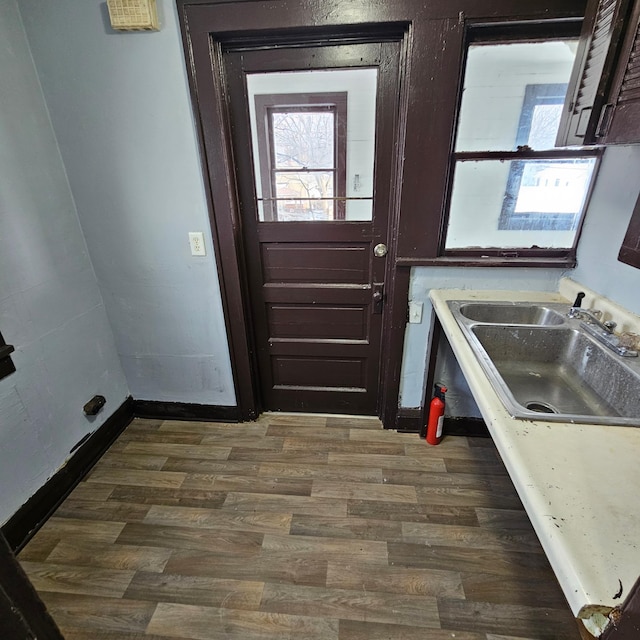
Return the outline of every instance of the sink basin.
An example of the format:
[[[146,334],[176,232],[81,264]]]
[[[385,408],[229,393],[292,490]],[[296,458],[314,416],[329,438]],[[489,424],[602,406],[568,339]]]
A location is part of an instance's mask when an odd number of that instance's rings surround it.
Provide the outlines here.
[[[564,323],[563,316],[559,313],[547,307],[527,304],[508,304],[471,303],[461,305],[459,310],[462,315],[471,320],[484,323],[505,324],[540,325],[559,325]]]
[[[566,316],[568,305],[560,303],[522,303],[450,301],[448,305],[497,395],[514,418],[555,422],[570,422],[627,426],[640,426],[640,363],[638,358],[623,358],[603,346],[584,330],[581,322]]]
[[[640,425],[640,404],[638,400],[640,376],[602,348],[577,329],[532,327],[528,328],[491,325],[475,325],[470,330],[486,354],[484,366],[494,387],[514,416],[534,419],[619,424],[623,422]]]

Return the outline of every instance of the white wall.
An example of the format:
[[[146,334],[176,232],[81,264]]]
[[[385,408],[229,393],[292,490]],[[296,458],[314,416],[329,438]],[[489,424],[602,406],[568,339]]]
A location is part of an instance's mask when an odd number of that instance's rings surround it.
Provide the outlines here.
[[[0,185],[0,328],[6,341],[17,348],[12,357],[18,371],[0,381],[0,523],[4,522],[63,465],[73,447],[86,435],[98,428],[128,396],[127,386],[80,226],[69,186],[15,1],[0,0]],[[96,393],[107,397],[107,405],[97,417],[89,419],[82,412],[83,405]]]
[[[640,191],[640,145],[623,147],[611,147],[606,150],[585,222],[577,253],[578,266],[570,276],[576,280],[635,313],[640,315],[640,270],[618,261],[617,257]]]
[[[115,33],[107,26],[106,3],[83,0],[19,0],[20,9],[78,209],[78,213],[132,395],[138,399],[224,405],[236,405],[220,295],[175,5],[171,0],[159,1],[162,30],[156,33]],[[188,242],[188,231],[205,230],[208,256],[191,257]]]

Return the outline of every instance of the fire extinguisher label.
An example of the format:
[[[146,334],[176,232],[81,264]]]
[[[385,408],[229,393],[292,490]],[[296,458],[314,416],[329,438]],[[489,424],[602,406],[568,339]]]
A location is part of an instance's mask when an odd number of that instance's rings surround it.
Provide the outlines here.
[[[436,435],[436,438],[440,438],[442,436],[444,417],[444,415],[441,415],[438,419]]]

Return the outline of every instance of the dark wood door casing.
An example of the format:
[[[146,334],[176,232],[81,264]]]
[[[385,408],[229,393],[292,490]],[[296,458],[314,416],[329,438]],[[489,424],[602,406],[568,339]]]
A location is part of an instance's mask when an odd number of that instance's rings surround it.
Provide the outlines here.
[[[246,337],[253,318],[245,302],[248,298],[235,179],[228,112],[228,100],[222,70],[222,49],[232,44],[241,48],[243,41],[253,45],[261,41],[265,47],[277,47],[280,41],[303,40],[309,43],[381,39],[390,32],[402,38],[402,77],[398,118],[398,136],[391,161],[396,169],[392,230],[388,259],[394,267],[387,281],[386,319],[389,329],[384,338],[383,350],[387,366],[387,379],[382,391],[383,421],[387,427],[395,427],[411,266],[434,263],[438,258],[439,242],[448,176],[448,163],[456,115],[465,29],[468,24],[530,20],[537,21],[582,18],[587,0],[556,0],[551,7],[546,0],[533,0],[525,6],[512,0],[433,0],[426,3],[421,0],[352,0],[345,2],[306,0],[291,4],[277,0],[177,0],[192,101],[198,129],[201,154],[233,368],[235,388],[241,419],[253,419],[261,409],[255,374],[255,350]]]

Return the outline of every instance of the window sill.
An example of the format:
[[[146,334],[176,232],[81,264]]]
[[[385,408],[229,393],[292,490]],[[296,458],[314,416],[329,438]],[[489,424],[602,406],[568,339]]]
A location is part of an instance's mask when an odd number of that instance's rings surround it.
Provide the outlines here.
[[[445,267],[449,266],[462,267],[517,267],[540,268],[553,268],[566,269],[575,267],[577,263],[575,257],[507,257],[489,256],[485,257],[477,256],[446,256],[434,258],[400,258],[396,259],[396,265],[400,267],[427,266],[438,266]]]

